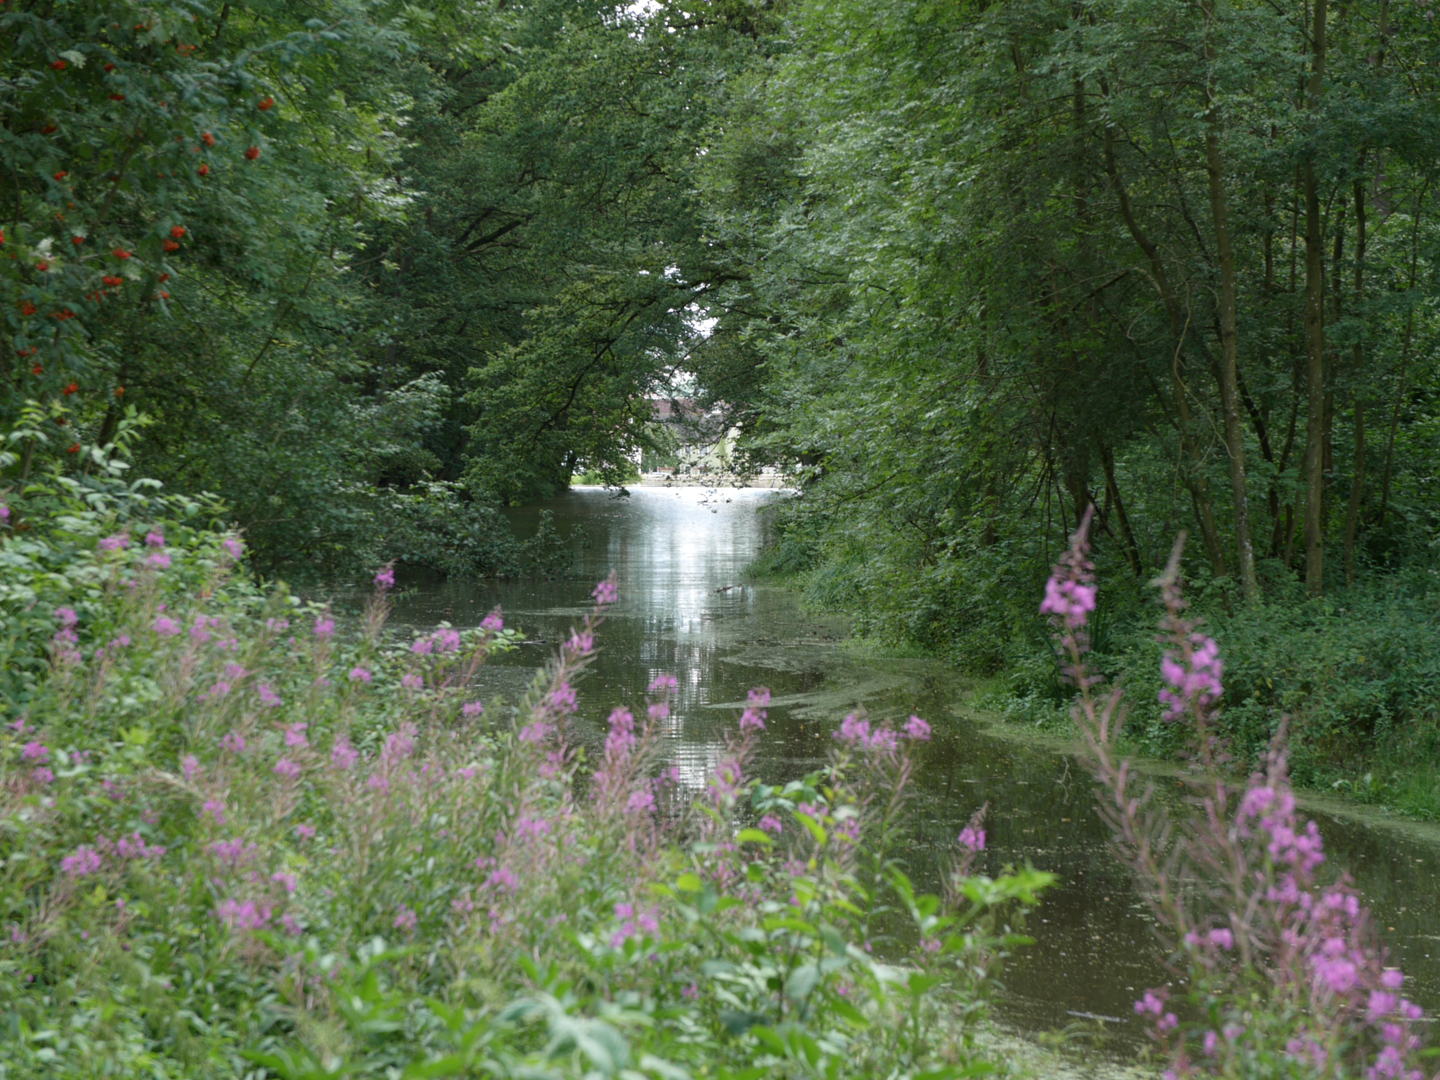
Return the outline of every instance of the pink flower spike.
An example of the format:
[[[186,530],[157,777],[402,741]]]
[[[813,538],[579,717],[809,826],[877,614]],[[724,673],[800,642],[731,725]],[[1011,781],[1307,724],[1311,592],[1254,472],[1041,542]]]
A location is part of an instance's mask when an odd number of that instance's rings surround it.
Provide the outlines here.
[[[333,635],[335,631],[335,623],[333,619],[321,616],[316,619],[313,626],[313,634],[317,637],[324,638]]]
[[[927,741],[931,738],[932,728],[928,723],[917,715],[912,714],[904,727],[905,735],[915,741]]]
[[[985,847],[986,835],[985,830],[966,825],[957,838],[960,845],[973,852],[983,851]]]
[[[165,546],[165,537],[163,533],[159,531],[151,531],[146,534],[145,541],[146,546],[156,548],[161,548]]]
[[[618,588],[613,579],[608,578],[597,584],[591,594],[598,606],[606,606],[614,604],[618,598]]]
[[[500,632],[503,628],[503,618],[500,609],[496,608],[483,619],[480,625],[481,629],[488,632]]]
[[[469,717],[483,715],[485,711],[483,703],[479,701],[472,701],[464,704],[461,711],[463,715]]]
[[[395,580],[393,564],[388,564],[376,573],[373,580],[377,590],[383,593],[395,586]]]

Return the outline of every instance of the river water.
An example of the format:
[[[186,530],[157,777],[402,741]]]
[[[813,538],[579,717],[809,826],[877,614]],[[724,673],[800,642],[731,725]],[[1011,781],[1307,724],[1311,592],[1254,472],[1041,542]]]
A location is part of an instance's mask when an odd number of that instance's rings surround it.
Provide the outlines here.
[[[520,536],[533,534],[541,510],[551,510],[562,533],[581,524],[590,544],[576,553],[580,576],[570,580],[412,583],[397,599],[394,621],[401,624],[474,626],[498,603],[509,625],[524,629],[529,643],[484,670],[482,692],[517,700],[560,637],[586,612],[590,587],[614,568],[622,594],[600,634],[601,654],[580,688],[579,730],[599,748],[605,718],[616,703],[638,704],[655,674],[674,673],[680,685],[666,733],[685,784],[702,790],[751,686],[770,686],[773,700],[757,773],[765,782],[782,782],[818,768],[845,713],[861,706],[877,721],[920,714],[936,728],[917,779],[918,836],[907,857],[918,884],[934,887],[936,863],[954,850],[954,837],[975,808],[989,802],[988,845],[980,868],[991,873],[1027,861],[1060,877],[1027,927],[1037,941],[1006,969],[996,1011],[1001,1022],[1028,1034],[1062,1028],[1083,1014],[1113,1017],[1122,1043],[1140,1034],[1131,1007],[1138,993],[1169,978],[1154,955],[1151,926],[1131,884],[1109,855],[1107,831],[1095,816],[1091,781],[1067,755],[988,733],[962,707],[968,681],[934,661],[871,656],[845,646],[846,620],[802,611],[793,591],[746,581],[743,572],[765,541],[764,504],[785,495],[768,489],[636,488],[626,498],[586,487],[511,512]],[[1440,1005],[1440,849],[1423,830],[1342,821],[1317,813],[1332,866],[1348,868],[1384,928],[1394,962],[1412,976],[1405,991],[1430,1011]]]

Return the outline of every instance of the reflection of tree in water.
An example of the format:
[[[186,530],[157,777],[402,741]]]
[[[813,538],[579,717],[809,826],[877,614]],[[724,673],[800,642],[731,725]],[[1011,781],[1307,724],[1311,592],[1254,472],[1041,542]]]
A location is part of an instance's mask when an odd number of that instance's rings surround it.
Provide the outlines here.
[[[522,544],[522,564],[527,573],[544,578],[555,578],[571,576],[576,572],[576,555],[590,546],[589,537],[581,524],[575,523],[567,534],[562,533],[555,524],[553,511],[541,510],[536,533]]]

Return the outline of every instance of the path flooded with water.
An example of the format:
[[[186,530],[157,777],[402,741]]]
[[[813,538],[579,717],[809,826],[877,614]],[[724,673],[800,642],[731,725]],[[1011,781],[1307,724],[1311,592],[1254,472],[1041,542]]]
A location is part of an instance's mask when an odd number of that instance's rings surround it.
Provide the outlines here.
[[[933,887],[937,865],[952,852],[955,835],[976,807],[990,803],[984,870],[1027,861],[1060,877],[1028,928],[1038,942],[1009,966],[997,1012],[1000,1020],[1026,1032],[1059,1029],[1083,1013],[1120,1018],[1119,1030],[1139,1032],[1130,1007],[1138,993],[1169,978],[1154,955],[1150,924],[1132,886],[1107,851],[1108,835],[1094,813],[1091,781],[1068,757],[1044,748],[989,735],[962,708],[967,682],[934,661],[869,657],[843,646],[845,620],[802,612],[795,594],[775,586],[746,584],[742,574],[765,540],[764,504],[784,495],[761,489],[637,488],[626,499],[588,488],[512,512],[519,534],[533,532],[541,510],[551,510],[562,532],[580,523],[591,543],[579,556],[585,575],[568,581],[445,582],[415,587],[397,599],[396,623],[474,625],[497,603],[504,607],[507,625],[523,627],[531,643],[486,669],[482,692],[518,699],[560,636],[585,612],[592,583],[616,569],[622,596],[601,633],[602,654],[581,686],[578,730],[599,749],[604,719],[616,703],[638,704],[655,674],[673,673],[680,686],[666,734],[686,784],[702,789],[751,686],[768,685],[773,695],[759,776],[778,783],[818,768],[844,713],[861,706],[875,719],[902,719],[914,711],[932,722],[936,733],[918,777],[919,834],[908,859],[919,883]],[[1440,1005],[1440,848],[1417,829],[1408,835],[1383,824],[1368,826],[1317,814],[1333,865],[1349,869],[1385,928],[1393,961],[1413,977],[1405,991],[1431,1011]]]

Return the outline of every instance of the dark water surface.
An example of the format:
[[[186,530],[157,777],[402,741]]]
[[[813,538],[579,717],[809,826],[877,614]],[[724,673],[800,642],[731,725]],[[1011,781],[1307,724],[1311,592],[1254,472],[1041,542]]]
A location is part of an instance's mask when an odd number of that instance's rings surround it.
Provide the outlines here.
[[[998,1015],[1025,1031],[1057,1030],[1084,1013],[1122,1018],[1121,1031],[1138,1031],[1131,1007],[1138,992],[1168,980],[1154,953],[1150,923],[1126,875],[1112,861],[1087,776],[1064,754],[988,736],[961,708],[968,682],[935,661],[870,657],[843,647],[845,620],[801,612],[796,595],[776,586],[746,584],[742,574],[765,540],[764,504],[783,495],[760,489],[638,488],[624,499],[590,488],[512,512],[519,534],[533,533],[541,509],[551,510],[562,532],[582,524],[591,544],[576,555],[584,577],[560,582],[514,581],[420,585],[398,597],[396,623],[475,625],[494,604],[503,605],[507,625],[523,627],[532,643],[485,669],[483,691],[517,700],[558,639],[584,614],[592,584],[617,569],[622,597],[599,635],[603,651],[580,689],[579,729],[599,746],[604,718],[617,702],[640,703],[653,676],[672,672],[680,685],[667,733],[686,784],[702,789],[750,687],[766,684],[774,694],[758,773],[766,782],[781,782],[818,768],[844,713],[862,705],[874,720],[900,719],[917,712],[936,727],[918,778],[919,835],[909,858],[914,876],[933,887],[936,864],[954,850],[954,838],[976,806],[990,803],[985,871],[1028,860],[1060,877],[1028,927],[1037,941],[1007,970]],[[1429,1010],[1440,1005],[1439,847],[1418,830],[1408,835],[1384,825],[1368,826],[1317,814],[1333,866],[1349,868],[1387,932],[1393,958],[1411,977],[1405,991]]]

